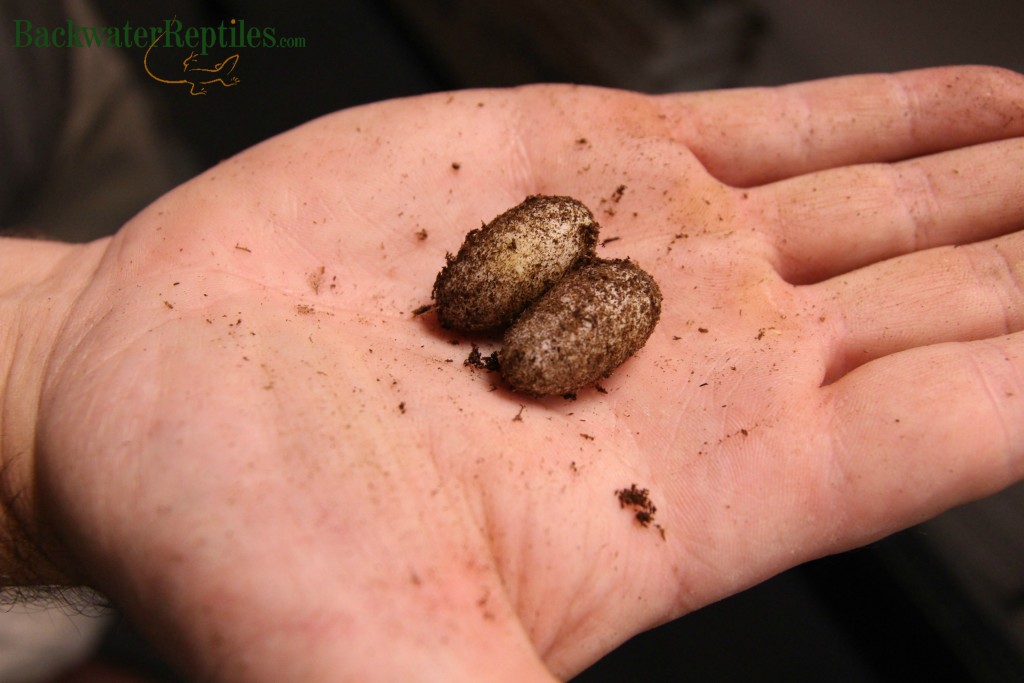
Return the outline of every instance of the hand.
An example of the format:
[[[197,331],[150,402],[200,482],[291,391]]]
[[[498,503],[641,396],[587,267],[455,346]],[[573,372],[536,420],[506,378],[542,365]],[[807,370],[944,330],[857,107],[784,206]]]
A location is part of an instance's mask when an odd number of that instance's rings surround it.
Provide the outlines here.
[[[35,500],[69,557],[67,569],[102,589],[194,676],[216,681],[539,680],[571,676],[639,630],[684,614],[806,560],[870,541],[1017,480],[1024,469],[1024,252],[1024,142],[1024,79],[1006,72],[969,68],[841,79],[782,88],[655,97],[563,86],[434,95],[343,111],[279,136],[221,164],[151,205],[108,242],[82,251],[96,267],[55,342],[38,410]],[[532,399],[506,391],[497,376],[463,367],[470,341],[410,312],[428,301],[434,276],[468,231],[533,193],[575,195],[602,222],[603,256],[631,256],[658,280],[664,294],[663,316],[648,345],[596,389],[583,389],[576,400]],[[658,509],[646,528],[615,494],[636,484]]]

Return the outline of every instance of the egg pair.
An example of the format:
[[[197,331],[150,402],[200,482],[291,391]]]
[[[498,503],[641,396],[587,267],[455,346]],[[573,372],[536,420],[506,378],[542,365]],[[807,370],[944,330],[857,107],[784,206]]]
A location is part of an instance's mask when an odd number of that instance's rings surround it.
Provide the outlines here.
[[[444,328],[466,332],[505,332],[498,358],[503,379],[515,390],[534,396],[568,394],[605,377],[646,343],[659,318],[662,296],[652,277],[628,259],[604,260],[595,255],[599,226],[586,206],[571,197],[534,195],[477,230],[470,231],[456,256],[447,255],[447,263],[435,280],[433,292],[439,322]]]

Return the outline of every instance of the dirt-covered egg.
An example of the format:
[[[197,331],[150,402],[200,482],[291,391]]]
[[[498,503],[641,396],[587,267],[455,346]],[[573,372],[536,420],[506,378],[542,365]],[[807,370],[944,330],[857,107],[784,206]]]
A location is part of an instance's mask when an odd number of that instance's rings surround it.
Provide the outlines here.
[[[536,396],[567,394],[590,384],[609,374],[644,345],[653,331],[660,316],[662,296],[658,285],[648,273],[629,260],[594,260],[570,272],[535,302],[506,330],[498,358],[503,377],[513,389]]]
[[[533,195],[520,204],[494,218],[490,223],[470,232],[456,255],[450,256],[434,282],[433,295],[440,324],[447,329],[469,332],[499,331],[511,324],[528,306],[579,264],[593,257],[599,228],[590,211],[580,202],[570,197]]]

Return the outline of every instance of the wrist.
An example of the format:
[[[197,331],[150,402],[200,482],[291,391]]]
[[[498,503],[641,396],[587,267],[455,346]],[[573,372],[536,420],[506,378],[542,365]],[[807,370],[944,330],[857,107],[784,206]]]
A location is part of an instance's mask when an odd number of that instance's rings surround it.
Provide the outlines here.
[[[53,557],[56,544],[45,531],[38,511],[39,503],[35,492],[36,432],[43,378],[60,329],[95,267],[102,245],[74,245],[45,241],[0,238],[0,586],[14,586],[68,583]]]

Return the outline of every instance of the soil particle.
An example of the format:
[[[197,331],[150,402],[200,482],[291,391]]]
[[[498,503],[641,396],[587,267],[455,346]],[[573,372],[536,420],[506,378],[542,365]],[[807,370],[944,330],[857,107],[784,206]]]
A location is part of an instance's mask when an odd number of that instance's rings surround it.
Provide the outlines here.
[[[496,372],[500,370],[498,355],[496,351],[484,357],[477,345],[473,345],[470,353],[463,365],[485,370],[489,372]]]
[[[640,488],[634,483],[627,489],[617,489],[615,494],[620,503],[620,508],[630,508],[634,513],[635,519],[644,529],[653,525],[664,539],[665,534],[664,530],[660,525],[653,523],[657,509],[649,497],[649,490],[645,488]]]
[[[320,266],[319,268],[310,272],[307,278],[308,284],[315,294],[319,294],[320,288],[323,282],[325,271],[325,266]]]

